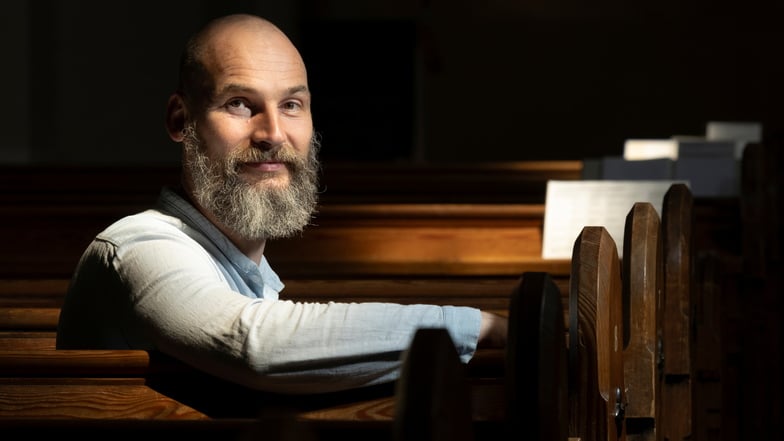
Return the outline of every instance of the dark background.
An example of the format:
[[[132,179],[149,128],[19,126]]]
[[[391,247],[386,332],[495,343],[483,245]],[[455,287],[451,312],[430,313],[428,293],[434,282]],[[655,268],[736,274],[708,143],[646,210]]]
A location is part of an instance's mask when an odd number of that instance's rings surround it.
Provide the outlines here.
[[[665,138],[675,135],[703,135],[707,121],[762,121],[766,136],[781,132],[784,119],[783,2],[675,0],[650,2],[600,1],[443,0],[147,1],[9,1],[0,6],[0,46],[4,61],[0,74],[5,98],[0,110],[0,161],[7,163],[176,163],[180,154],[163,129],[163,106],[175,85],[177,57],[187,36],[211,17],[232,12],[253,12],[270,18],[289,34],[305,58],[314,95],[314,121],[323,138],[323,160],[422,162],[460,162],[589,158],[620,154],[626,138]]]

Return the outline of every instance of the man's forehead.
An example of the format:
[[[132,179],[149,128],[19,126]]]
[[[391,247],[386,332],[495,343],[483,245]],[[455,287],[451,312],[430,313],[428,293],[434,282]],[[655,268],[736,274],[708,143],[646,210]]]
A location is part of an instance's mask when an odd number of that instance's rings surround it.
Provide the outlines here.
[[[295,71],[299,69],[304,70],[304,63],[298,51],[288,39],[280,31],[252,29],[242,29],[237,32],[227,32],[216,34],[204,48],[202,61],[205,65],[218,71],[224,71],[234,69],[252,68],[275,71]]]

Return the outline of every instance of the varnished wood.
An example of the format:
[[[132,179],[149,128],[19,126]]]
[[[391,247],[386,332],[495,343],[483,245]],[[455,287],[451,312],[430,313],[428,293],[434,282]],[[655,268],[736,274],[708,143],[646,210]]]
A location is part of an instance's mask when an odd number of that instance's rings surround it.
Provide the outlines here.
[[[167,397],[160,394],[144,384],[132,385],[88,384],[13,384],[0,383],[0,419],[15,418],[19,415],[32,419],[96,418],[107,419],[206,419],[206,415]]]
[[[58,177],[65,185],[51,186],[46,175],[57,176],[50,170],[38,172],[19,171],[34,190],[21,194],[13,184],[14,177],[4,173],[0,179],[9,191],[2,191],[4,220],[0,221],[5,231],[15,222],[27,223],[31,228],[12,235],[22,248],[6,248],[1,273],[12,278],[0,279],[0,307],[25,308],[9,312],[15,317],[9,333],[0,333],[0,350],[7,343],[18,349],[51,349],[55,312],[37,308],[58,308],[78,255],[92,235],[117,217],[149,206],[157,194],[160,177],[167,179],[175,174],[156,174],[144,184],[148,189],[139,192],[136,186],[139,176],[121,171],[96,169],[86,173],[79,171],[64,180]],[[497,172],[498,180],[455,167],[446,172],[444,182],[458,181],[460,172],[466,174],[465,182],[479,183],[461,199],[451,199],[447,192],[423,194],[425,169],[414,172],[397,193],[394,187],[405,180],[406,171],[394,166],[388,174],[360,172],[332,185],[323,195],[323,211],[317,219],[335,230],[348,219],[368,235],[358,235],[360,243],[372,243],[372,230],[385,228],[424,232],[428,253],[446,253],[436,232],[459,239],[460,234],[483,223],[503,228],[538,227],[542,221],[544,192],[519,193],[519,189],[541,186],[543,174],[534,169],[524,171],[535,176],[528,183],[519,171]],[[537,260],[535,248],[530,248],[531,261],[516,261],[510,258],[517,249],[501,255],[505,260],[483,261],[475,257],[438,263],[421,260],[414,263],[369,261],[356,263],[349,260],[327,264],[320,277],[310,277],[307,269],[298,272],[294,263],[281,262],[281,269],[293,268],[290,274],[283,274],[287,287],[282,294],[301,301],[385,299],[407,303],[421,299],[429,303],[449,303],[448,297],[458,304],[473,305],[502,312],[508,299],[507,284],[522,270],[550,271],[563,293],[568,296],[570,261],[549,262]],[[700,224],[691,237],[705,246],[739,247],[738,238],[732,232],[737,230],[738,202],[733,200],[701,201],[692,207]],[[724,329],[717,322],[705,327],[706,315],[690,316],[690,308],[680,303],[676,312],[666,312],[671,296],[665,296],[665,314],[670,314],[664,339],[689,344],[678,327],[692,321],[704,323],[699,332],[706,343],[700,353],[702,360],[696,375],[708,386],[722,379],[721,360],[713,359],[723,350],[713,348],[711,339],[719,340],[722,335],[708,335],[712,331],[719,332]],[[680,350],[674,355],[676,344],[664,344],[666,381],[688,378],[694,368],[687,363],[694,360]],[[705,406],[702,418],[706,431],[719,427],[721,395],[706,387],[699,399]],[[497,353],[479,353],[468,367],[469,372],[497,374],[498,362],[504,358]],[[684,424],[689,422],[686,400],[687,390],[670,394],[670,422],[676,414]],[[45,256],[28,245],[45,241],[71,253],[67,258],[55,255]],[[702,303],[717,302],[721,297],[708,298],[712,291],[725,290],[720,277],[701,290]],[[502,183],[502,175],[521,185],[517,190],[511,185],[488,194],[493,182]],[[368,404],[366,414],[384,415],[391,408],[388,400],[379,406]],[[682,285],[689,280],[666,269],[669,293],[674,278]],[[472,399],[485,403],[498,395],[475,392],[485,389],[476,388]],[[356,280],[346,269],[350,264],[358,271],[377,276]],[[382,182],[381,176],[395,176],[399,178],[377,187],[380,191],[374,194],[371,182]],[[720,276],[726,268],[737,269],[736,262],[720,261],[721,268],[711,270]],[[663,230],[667,236],[667,201],[665,196]],[[70,191],[69,179],[78,179],[78,191]],[[484,277],[479,271],[492,273],[491,281],[475,281]],[[436,272],[450,273],[449,278],[433,277]],[[395,244],[390,255],[403,254]],[[42,260],[52,257],[52,265],[42,264]],[[390,290],[385,293],[383,286],[395,287],[396,293]],[[49,327],[43,332],[32,322]],[[484,206],[491,201],[504,207]],[[668,252],[666,257],[688,255]],[[542,173],[559,173],[556,167]],[[675,263],[670,267],[683,269],[683,264]],[[768,230],[772,225],[762,222],[761,227]],[[466,267],[477,273],[463,274]],[[480,248],[468,246],[466,250],[473,252]],[[685,216],[681,208],[671,210]],[[474,417],[484,411],[474,409]],[[452,226],[441,231],[445,222]],[[569,314],[569,305],[565,304],[565,314]],[[340,168],[332,168],[332,177]],[[666,249],[685,245],[677,243]],[[671,235],[687,234],[682,230]],[[682,382],[664,383],[673,386]],[[408,286],[407,280],[417,279]],[[748,266],[752,270],[765,268]]]
[[[627,401],[623,373],[623,339],[621,269],[616,244],[604,227],[585,226],[575,241],[572,257],[572,269],[570,281],[569,314],[569,395],[570,409],[569,436],[579,438],[584,441],[613,441],[627,439],[622,409]]]
[[[0,419],[0,429],[5,439],[18,439],[75,438],[81,441],[115,439],[159,439],[218,440],[257,440],[261,439],[280,441],[322,441],[332,439],[340,440],[346,438],[322,436],[307,426],[292,420],[286,415],[241,419],[144,419],[122,418],[59,418],[8,420]],[[358,437],[363,435],[362,431],[357,431]]]
[[[367,163],[335,162],[323,164],[324,199],[333,202],[426,202],[523,203],[543,203],[547,180],[565,180],[582,179],[583,161],[505,161],[500,162],[448,163],[437,164],[395,163]]]
[[[0,351],[5,351],[17,349],[25,350],[34,349],[41,349],[51,350],[55,349],[56,343],[56,331],[23,331],[13,330],[11,331],[0,331]]]
[[[684,441],[692,438],[692,413],[694,389],[693,366],[694,352],[695,288],[695,248],[693,231],[695,222],[694,203],[690,189],[684,184],[673,184],[664,196],[662,208],[662,226],[664,257],[664,298],[662,314],[663,328],[663,371],[661,421],[660,428],[664,439],[675,441]]]
[[[348,270],[346,265],[356,264],[364,271],[389,271],[393,274],[460,272],[469,269],[474,262],[485,271],[518,275],[525,269],[518,266],[521,249],[512,254],[505,244],[482,232],[481,224],[490,221],[496,226],[506,223],[505,236],[529,239],[520,243],[533,245],[528,256],[539,256],[545,187],[548,179],[580,179],[582,161],[534,161],[517,163],[430,165],[395,164],[324,164],[320,205],[313,224],[326,224],[326,230],[308,229],[306,235],[314,235],[312,251],[328,257],[331,250],[347,248],[360,254],[325,263],[322,275]],[[0,262],[0,278],[69,278],[83,250],[94,236],[120,217],[141,211],[154,205],[161,186],[178,184],[179,167],[1,166],[0,171],[0,226],[7,236]],[[440,238],[462,237],[462,229],[477,229],[479,237],[499,246],[500,260],[471,256],[450,260],[450,250]],[[434,257],[430,260],[426,257],[413,266],[391,260],[391,266],[379,266],[370,247],[378,245],[377,239],[385,239],[391,255],[404,253],[408,235],[417,235],[426,242],[421,251]],[[280,255],[278,269],[287,278],[303,275],[303,270],[289,260],[289,251],[295,256],[304,246],[300,237],[269,245],[270,256]],[[330,238],[329,230],[347,219],[358,221],[356,240],[345,243]],[[398,234],[381,227],[380,222],[386,222],[386,227],[418,224],[422,231],[407,229]],[[47,243],[46,254],[29,244]],[[446,257],[444,265],[433,263],[439,257]],[[469,250],[474,246],[469,239],[464,249]],[[312,276],[318,267],[306,269]],[[368,221],[374,228],[367,232]]]
[[[378,419],[369,403],[380,397],[385,404],[391,396],[391,388],[370,388],[342,393],[288,396],[255,391],[217,379],[159,353],[137,350],[72,350],[19,349],[0,352],[0,420],[78,418],[103,419],[130,418],[134,419],[173,418],[201,419],[250,418],[268,415],[293,415],[319,409],[332,409],[330,424],[356,419],[372,421]],[[341,428],[317,425],[315,420],[313,426],[331,433]],[[340,409],[346,402],[353,405],[341,413]]]
[[[566,440],[568,436],[568,369],[565,324],[560,292],[548,274],[527,272],[522,275],[520,282],[511,296],[509,312],[509,335],[506,351],[506,418],[509,424],[510,439],[547,440],[551,441]]]
[[[690,189],[684,184],[673,184],[663,198],[662,223],[663,243],[665,256],[664,263],[665,280],[664,313],[666,323],[664,353],[664,371],[666,376],[691,375],[691,320],[693,316],[694,240],[693,232],[694,224],[693,198]]]
[[[517,276],[524,270],[568,274],[568,266],[562,261],[549,261],[541,258],[543,218],[543,206],[536,210],[524,205],[432,205],[369,206],[325,206],[324,211],[317,214],[311,226],[298,236],[270,242],[265,249],[265,255],[283,279],[325,277],[342,277],[422,275],[457,276],[462,275]]]
[[[661,418],[662,344],[663,257],[660,218],[652,204],[639,202],[633,205],[626,218],[624,233],[624,248],[622,266],[624,309],[624,334],[629,337],[623,352],[624,382],[627,389],[626,423],[628,439],[651,441],[663,439],[658,424]]]
[[[543,271],[563,275],[569,272],[563,261],[550,261],[540,258],[543,223],[543,206],[515,204],[493,205],[408,204],[399,206],[383,205],[346,205],[322,206],[310,226],[300,235],[270,242],[264,252],[280,275],[286,279],[301,277],[352,277],[364,274],[375,274],[379,276],[424,275],[478,275],[517,276],[524,270]],[[20,209],[13,207],[0,208],[0,222],[10,239],[6,243],[6,251],[0,259],[0,276],[5,279],[65,279],[70,277],[83,251],[95,235],[121,216],[120,212],[107,211],[105,206],[65,207],[36,207]],[[43,254],[29,244],[38,242],[47,243],[49,252]]]
[[[60,307],[0,307],[0,330],[8,329],[17,330],[47,330],[56,329],[56,325],[59,318],[60,311]]]
[[[15,306],[20,307],[61,307],[65,293],[70,282],[70,278],[66,277],[50,279],[49,278],[6,278],[0,279],[0,307],[11,307]]]
[[[730,304],[737,310],[737,305],[732,305],[728,293],[737,292],[737,276],[740,265],[736,257],[715,252],[701,252],[696,259],[696,279],[698,287],[695,292],[695,346],[693,363],[694,375],[694,393],[692,406],[692,438],[696,441],[710,441],[720,439],[721,433],[728,434],[736,431],[736,417],[727,413],[730,407],[724,392],[729,382],[728,365],[722,359],[728,352],[729,336],[723,329],[728,320],[727,316]],[[733,436],[727,439],[738,439]]]
[[[506,202],[543,203],[547,180],[574,180],[582,178],[583,162],[578,160],[565,161],[514,161],[458,163],[408,163],[329,161],[321,164],[321,199],[329,203],[359,202],[420,203],[445,202],[449,203]],[[124,205],[142,206],[154,200],[161,185],[176,185],[179,181],[179,165],[150,166],[12,165],[2,165],[0,169],[0,201],[4,204],[21,204],[56,203],[66,205],[114,201]]]
[[[97,376],[105,375],[118,376],[141,376],[174,371],[181,369],[183,365],[167,357],[152,355],[149,351],[137,350],[57,350],[47,351],[25,350],[5,350],[0,353],[0,376],[4,377],[23,376]]]
[[[743,399],[730,403],[739,414],[739,436],[743,438],[768,439],[778,437],[784,429],[784,382],[779,375],[769,374],[784,370],[784,360],[780,349],[784,340],[784,322],[781,317],[784,312],[784,234],[784,180],[781,173],[784,168],[784,131],[769,133],[762,142],[749,144],[744,149],[742,163],[741,195],[742,241],[740,292],[735,293],[740,317],[737,322],[739,338],[743,343],[730,356],[738,360],[737,381],[727,381],[728,388]],[[761,378],[765,381],[748,381]]]
[[[447,330],[443,328],[424,328],[417,331],[405,355],[395,393],[395,412],[394,439],[401,441],[470,441],[475,439],[472,417],[472,410],[465,370]]]
[[[74,351],[48,350],[36,349],[0,351],[0,419],[51,419],[72,418],[195,419],[207,418],[204,414],[156,391],[147,384],[149,377],[180,369],[181,365],[175,362],[152,358],[147,351]]]

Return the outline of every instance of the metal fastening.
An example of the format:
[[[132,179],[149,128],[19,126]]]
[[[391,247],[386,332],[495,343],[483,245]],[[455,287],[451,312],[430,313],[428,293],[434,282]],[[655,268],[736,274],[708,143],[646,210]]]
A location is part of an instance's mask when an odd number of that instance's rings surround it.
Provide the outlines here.
[[[615,421],[616,428],[616,432],[619,436],[623,433],[624,429],[625,407],[626,409],[627,404],[624,400],[624,396],[622,393],[620,388],[616,388],[615,393],[616,396],[615,401],[615,405],[614,409],[613,414]]]

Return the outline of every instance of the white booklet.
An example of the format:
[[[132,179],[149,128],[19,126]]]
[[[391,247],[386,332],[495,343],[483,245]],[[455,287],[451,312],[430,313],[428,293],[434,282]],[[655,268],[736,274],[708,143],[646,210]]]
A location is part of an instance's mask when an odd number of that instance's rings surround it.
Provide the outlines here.
[[[543,259],[571,259],[575,240],[585,226],[603,226],[614,240],[618,249],[618,253],[622,258],[623,238],[626,217],[636,202],[650,202],[661,217],[661,209],[664,195],[673,183],[689,183],[685,181],[667,180],[578,180],[562,181],[550,180],[547,185],[543,234],[542,255]]]

